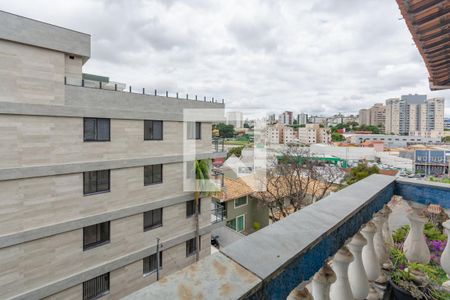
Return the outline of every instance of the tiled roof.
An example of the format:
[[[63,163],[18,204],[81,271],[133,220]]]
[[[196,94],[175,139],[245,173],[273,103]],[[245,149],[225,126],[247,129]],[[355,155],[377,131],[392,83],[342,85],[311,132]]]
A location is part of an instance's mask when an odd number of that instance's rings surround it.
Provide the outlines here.
[[[409,29],[428,70],[429,74],[430,88],[434,90],[450,88],[450,42],[449,35],[450,13],[450,1],[446,0],[396,0],[405,21]]]
[[[224,177],[224,188],[222,188],[222,191],[214,195],[214,198],[219,199],[221,203],[222,202],[229,201],[235,199],[252,194],[253,193],[253,189],[248,186],[242,179],[238,178],[235,179],[227,177]]]

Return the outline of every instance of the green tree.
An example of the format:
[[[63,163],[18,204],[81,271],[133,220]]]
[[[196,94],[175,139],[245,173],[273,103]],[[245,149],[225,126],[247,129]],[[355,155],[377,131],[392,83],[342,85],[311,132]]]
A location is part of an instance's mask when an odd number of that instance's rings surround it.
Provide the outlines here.
[[[338,142],[345,141],[345,137],[341,134],[334,132],[331,135],[332,141],[334,142]]]
[[[223,138],[232,138],[234,135],[234,126],[232,125],[227,125],[223,123],[218,123],[220,124],[215,125],[213,129],[218,129],[219,131],[219,136]]]
[[[229,150],[228,151],[227,156],[227,160],[231,155],[235,155],[236,157],[240,157],[242,153],[242,151],[244,147],[245,146],[240,146],[242,147],[234,147]]]
[[[199,227],[199,208],[200,194],[207,194],[207,182],[209,178],[210,160],[203,159],[205,160],[196,160],[194,165],[196,181],[195,182],[195,190],[194,194],[195,198],[195,224],[196,228],[195,232],[196,236],[196,261],[200,260],[199,259],[200,238]]]
[[[364,162],[365,163],[360,163],[355,167],[351,168],[349,173],[346,177],[345,182],[349,185],[350,185],[367,177],[373,174],[377,174],[379,173],[379,169],[378,167],[374,165],[375,166],[370,167]]]
[[[450,143],[450,136],[446,136],[442,138],[442,142],[446,143]]]

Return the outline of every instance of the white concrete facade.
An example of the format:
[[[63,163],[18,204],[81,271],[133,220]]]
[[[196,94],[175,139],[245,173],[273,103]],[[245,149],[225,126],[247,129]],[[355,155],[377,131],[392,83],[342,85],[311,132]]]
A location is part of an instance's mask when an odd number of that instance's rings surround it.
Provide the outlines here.
[[[187,215],[189,201],[194,199],[194,193],[183,188],[185,166],[183,109],[224,109],[223,104],[126,93],[120,91],[96,89],[65,85],[65,77],[82,79],[82,66],[90,54],[90,36],[48,24],[6,13],[0,11],[0,91],[0,156],[0,198],[4,199],[0,204],[0,298],[23,299],[83,299],[83,283],[100,275],[109,273],[109,292],[101,299],[118,299],[156,280],[156,273],[143,276],[143,260],[156,252],[156,237],[160,238],[163,263],[160,276],[165,276],[194,262],[196,255],[187,255],[187,242],[196,236],[195,218]],[[210,233],[213,228],[210,216],[210,198],[204,197],[201,201],[201,213],[199,219],[199,232],[201,237],[200,258],[210,254]],[[84,141],[84,117],[109,119],[109,141]],[[195,149],[197,158],[209,158],[225,155],[212,153],[211,140],[211,121],[199,120],[201,136],[191,142]],[[108,241],[90,249],[84,249],[84,228],[105,222],[110,222]],[[109,190],[87,195],[84,191],[84,172],[109,170],[108,182]],[[144,124],[146,120],[162,121],[162,140],[144,140]],[[144,166],[162,163],[161,182],[144,185]],[[162,209],[161,226],[144,231],[144,213],[155,209]]]

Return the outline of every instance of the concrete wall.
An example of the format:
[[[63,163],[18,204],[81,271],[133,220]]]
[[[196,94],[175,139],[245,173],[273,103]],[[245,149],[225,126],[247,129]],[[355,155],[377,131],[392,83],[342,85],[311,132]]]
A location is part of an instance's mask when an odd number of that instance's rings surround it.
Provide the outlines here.
[[[83,195],[83,173],[66,175],[42,177],[7,181],[0,181],[0,198],[5,200],[0,202],[0,235],[3,235],[70,220],[78,219],[102,213],[115,211],[129,207],[152,202],[165,198],[189,194],[193,198],[193,193],[184,192],[182,183],[183,173],[183,163],[163,165],[163,183],[144,186],[143,167],[128,168],[111,170],[111,188],[109,192],[86,196]]]
[[[163,122],[163,141],[144,141],[144,120],[111,120],[111,142],[83,142],[83,118],[77,118],[0,115],[0,142],[0,154],[3,158],[0,162],[0,168],[6,168],[67,163],[111,160],[128,158],[153,157],[181,154],[183,150],[183,122]],[[202,139],[195,141],[196,152],[211,152],[211,123],[202,123]]]
[[[338,147],[330,145],[317,144],[313,144],[310,148],[311,155],[317,155],[332,156],[337,157],[342,159],[355,160],[374,160],[376,152],[375,152],[374,148],[352,147]]]
[[[145,276],[143,274],[143,262],[141,259],[126,266],[115,270],[110,273],[110,293],[102,298],[103,299],[120,299],[128,294],[144,287],[156,281],[156,272]],[[195,261],[195,256],[186,257],[185,253],[186,253],[185,243],[184,242],[163,251],[163,265],[160,271],[160,280],[164,280],[164,277],[178,270],[191,264]],[[77,300],[82,299],[82,284],[78,285],[43,299],[50,300],[65,300],[70,299]],[[204,258],[210,254],[210,234],[201,235],[201,243],[200,258]]]
[[[93,249],[83,251],[83,236],[82,229],[76,230],[5,248],[0,249],[0,288],[2,295],[6,297],[30,290],[73,274],[78,273],[97,266],[107,261],[118,259],[124,255],[131,253],[156,245],[156,236],[163,241],[170,240],[175,232],[180,235],[195,231],[194,217],[186,218],[186,203],[176,205],[163,208],[163,226],[149,231],[143,232],[143,213],[111,221],[111,242]],[[203,202],[200,220],[200,227],[206,227],[210,222],[209,202]],[[205,241],[203,245],[210,247],[210,241]]]
[[[64,85],[65,63],[65,57],[63,53],[53,51],[15,43],[0,39],[0,102],[28,103],[33,104],[60,105],[64,104],[64,96],[65,92]],[[2,17],[0,17],[0,33],[3,29],[2,24]]]
[[[8,40],[16,42],[53,50],[64,53],[68,53],[80,56],[87,60],[90,55],[90,35],[57,26],[16,15],[2,11],[0,11],[0,39]]]

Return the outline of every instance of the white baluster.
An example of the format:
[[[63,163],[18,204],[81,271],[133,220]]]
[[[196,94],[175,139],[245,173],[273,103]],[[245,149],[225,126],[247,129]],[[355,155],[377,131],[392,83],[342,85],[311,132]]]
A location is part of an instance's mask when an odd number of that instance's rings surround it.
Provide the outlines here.
[[[358,232],[352,239],[350,243],[347,246],[354,258],[353,262],[350,263],[349,268],[348,275],[353,297],[358,300],[366,299],[369,293],[369,282],[367,278],[366,272],[363,265],[362,258],[362,250],[365,245],[367,245],[367,242],[363,235]]]
[[[330,300],[330,287],[336,280],[336,274],[328,264],[325,264],[314,276],[312,282],[312,293],[314,300]]]
[[[441,256],[440,260],[441,266],[446,273],[448,278],[450,278],[450,220],[448,220],[442,224],[444,228],[444,231],[447,236],[447,243],[445,248]],[[450,280],[449,280],[445,282],[444,281],[443,286],[446,290],[450,292]]]
[[[287,300],[314,300],[314,299],[307,288],[302,286],[303,285],[299,285],[288,295]]]
[[[352,293],[349,281],[348,274],[348,269],[349,265],[353,260],[353,256],[349,250],[344,246],[335,255],[332,263],[332,267],[335,273],[337,278],[336,282],[331,285],[330,290],[330,299],[335,300],[349,300],[354,299]]]
[[[385,214],[381,211],[374,215],[373,222],[376,227],[376,232],[374,236],[374,247],[376,255],[380,264],[380,268],[382,268],[384,264],[388,262],[388,258],[387,247],[384,240],[383,232],[382,232],[384,224],[386,220]],[[376,280],[377,282],[382,283],[388,282],[384,272],[380,271],[380,276]]]
[[[374,248],[379,262],[382,266],[388,259],[388,255],[385,242],[384,240],[383,231],[383,227],[386,220],[386,218],[384,213],[380,211],[374,215],[373,222],[375,224],[376,228],[376,232],[374,236]]]
[[[374,248],[373,240],[377,229],[373,222],[369,221],[364,227],[361,231],[361,233],[367,241],[367,245],[363,248],[362,255],[363,264],[369,281],[374,281],[381,275],[381,270],[379,262]]]
[[[423,214],[419,215],[411,211],[407,216],[410,222],[410,230],[408,234],[409,242],[407,249],[404,249],[405,255],[409,262],[416,262],[425,264],[429,263],[431,257],[429,249],[426,243],[425,237],[423,233],[424,226],[428,219],[422,215]]]
[[[383,225],[383,226],[382,230],[385,243],[389,246],[393,246],[394,242],[393,241],[392,235],[390,231],[389,224],[389,217],[392,212],[391,208],[387,205],[385,205],[382,211],[385,215],[386,219]]]

